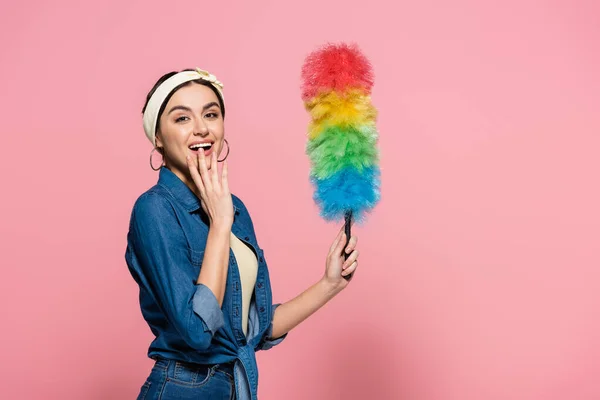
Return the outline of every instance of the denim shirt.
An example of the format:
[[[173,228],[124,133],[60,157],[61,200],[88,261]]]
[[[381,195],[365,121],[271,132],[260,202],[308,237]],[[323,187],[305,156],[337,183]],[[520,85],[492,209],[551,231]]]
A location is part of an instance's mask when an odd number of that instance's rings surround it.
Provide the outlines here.
[[[242,327],[242,297],[240,276],[234,253],[230,250],[228,272],[224,297],[221,308],[212,291],[204,285],[196,282],[201,267],[209,229],[208,220],[196,195],[172,172],[166,168],[161,168],[158,183],[138,198],[131,214],[125,257],[130,272],[140,288],[139,299],[142,313],[155,337],[149,348],[148,355],[152,358],[163,358],[201,364],[219,364],[234,362],[234,373],[237,396],[241,400],[257,400],[258,373],[255,351],[268,349],[282,341],[285,336],[275,340],[271,339],[273,314],[277,305],[272,303],[272,294],[268,270],[263,251],[258,244],[251,218],[240,198],[233,196],[234,214],[232,233],[254,250],[258,260],[258,273],[250,306],[248,333],[244,334]]]

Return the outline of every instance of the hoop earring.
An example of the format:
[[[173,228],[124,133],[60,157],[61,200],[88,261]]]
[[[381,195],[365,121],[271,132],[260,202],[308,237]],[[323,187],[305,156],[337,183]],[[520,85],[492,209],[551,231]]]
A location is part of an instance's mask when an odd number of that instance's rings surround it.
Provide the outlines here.
[[[163,161],[160,166],[161,167],[156,168],[154,167],[153,162],[153,156],[156,151],[158,151],[158,148],[155,147],[151,152],[150,157],[150,165],[152,169],[152,170],[157,171],[161,170],[164,165],[164,159]],[[162,157],[162,154],[161,155]]]
[[[224,137],[223,140],[227,145],[227,150],[226,154],[224,158],[220,160],[217,160],[217,162],[222,162],[226,160],[228,156],[230,151],[230,147],[227,140]]]

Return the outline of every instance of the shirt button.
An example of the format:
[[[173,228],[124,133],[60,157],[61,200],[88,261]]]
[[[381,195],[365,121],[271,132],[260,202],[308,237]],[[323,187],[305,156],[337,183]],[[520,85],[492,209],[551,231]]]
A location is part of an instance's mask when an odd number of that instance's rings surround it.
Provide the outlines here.
[[[239,282],[236,281],[235,284],[235,290],[238,291],[239,289]]]
[[[265,308],[264,307],[260,307],[260,312],[264,312],[265,310]]]
[[[249,237],[247,237],[243,238],[247,241],[249,241]]]
[[[263,287],[263,284],[262,283],[258,283],[257,287],[259,288],[259,289]]]
[[[260,261],[261,263],[265,261],[264,260],[263,257],[260,257]]]

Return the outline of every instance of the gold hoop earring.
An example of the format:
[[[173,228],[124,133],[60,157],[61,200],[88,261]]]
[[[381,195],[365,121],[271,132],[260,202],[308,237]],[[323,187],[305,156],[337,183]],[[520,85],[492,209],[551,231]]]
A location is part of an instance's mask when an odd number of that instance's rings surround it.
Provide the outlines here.
[[[220,160],[216,160],[219,162],[222,162],[226,160],[228,156],[230,151],[230,147],[228,142],[224,137],[223,141],[227,144],[227,150],[226,154],[224,158]]]
[[[152,170],[157,171],[161,170],[164,165],[164,159],[161,163],[160,167],[156,168],[154,166],[153,161],[153,157],[154,153],[158,151],[159,152],[157,147],[156,147],[151,151],[150,158],[150,165],[152,169]],[[162,157],[162,154],[161,155]]]

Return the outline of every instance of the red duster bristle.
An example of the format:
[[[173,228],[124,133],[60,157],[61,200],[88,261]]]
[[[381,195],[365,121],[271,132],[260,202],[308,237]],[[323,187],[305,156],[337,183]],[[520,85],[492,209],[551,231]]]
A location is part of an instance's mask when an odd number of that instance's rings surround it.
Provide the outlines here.
[[[369,95],[374,82],[374,78],[371,65],[367,58],[362,54],[356,45],[340,44],[329,44],[310,54],[306,59],[302,69],[302,97],[305,101],[324,91],[336,91],[341,92],[350,88],[361,88]]]

